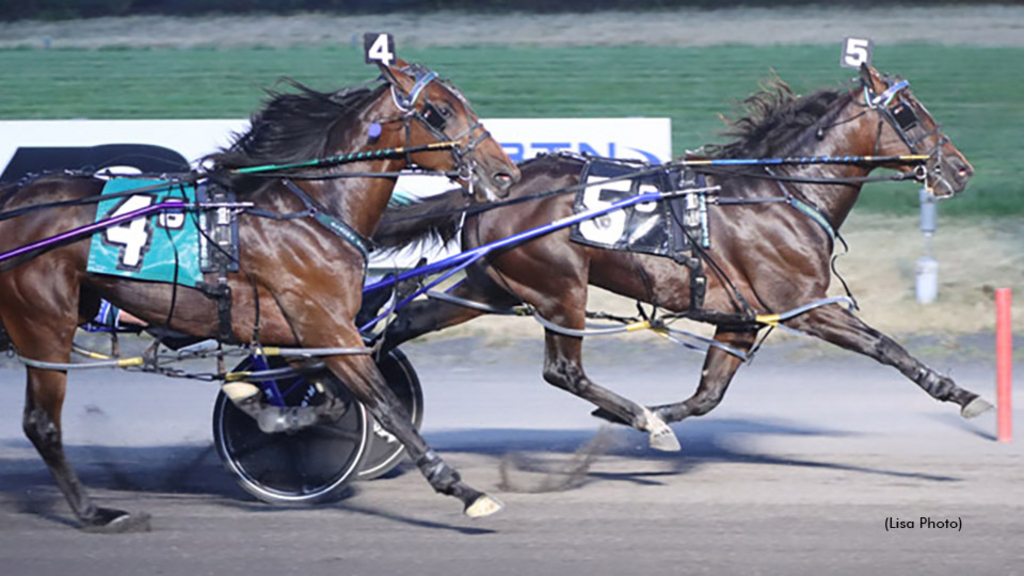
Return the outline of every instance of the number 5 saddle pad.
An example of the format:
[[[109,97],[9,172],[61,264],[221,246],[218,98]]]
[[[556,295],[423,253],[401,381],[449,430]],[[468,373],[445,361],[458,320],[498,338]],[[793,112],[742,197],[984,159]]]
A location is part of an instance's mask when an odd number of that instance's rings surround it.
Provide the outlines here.
[[[704,245],[706,225],[699,210],[706,206],[705,197],[697,195],[695,210],[688,210],[683,196],[674,196],[658,201],[635,204],[574,225],[570,231],[570,238],[573,242],[610,250],[633,252],[676,258],[691,251],[693,240]],[[574,213],[607,206],[643,192],[662,192],[700,188],[706,185],[703,176],[673,168],[651,171],[651,165],[602,158],[592,158],[584,166],[580,181],[587,186],[578,192],[574,204]]]
[[[200,236],[197,226],[198,214],[194,211],[180,211],[174,210],[154,213],[112,226],[94,234],[92,238],[87,268],[89,272],[149,281],[172,283],[193,287],[203,282],[203,276],[200,261]],[[97,208],[97,222],[168,201],[183,201],[190,204],[196,204],[196,190],[194,185],[164,180],[128,178],[115,178],[107,182],[102,194],[118,196],[100,201]],[[139,194],[125,194],[137,189]]]

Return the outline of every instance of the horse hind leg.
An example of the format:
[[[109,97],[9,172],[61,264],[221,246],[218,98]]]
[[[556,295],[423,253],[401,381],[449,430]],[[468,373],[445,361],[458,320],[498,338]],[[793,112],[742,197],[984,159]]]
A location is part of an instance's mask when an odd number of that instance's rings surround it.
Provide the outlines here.
[[[652,409],[667,422],[677,422],[691,416],[701,416],[708,413],[720,404],[729,385],[736,372],[743,362],[739,357],[712,346],[707,353],[701,373],[701,378],[696,391],[691,397],[681,402],[657,406]],[[756,331],[732,331],[719,328],[714,336],[716,340],[742,352],[748,352],[754,344],[757,335]]]
[[[144,531],[149,529],[149,516],[145,514],[130,514],[120,510],[97,507],[91,500],[66,456],[62,442],[61,414],[66,390],[67,372],[47,369],[27,368],[26,400],[23,415],[23,431],[39,453],[84,529],[91,531],[106,532]],[[31,317],[12,314],[9,308],[0,312],[12,343],[24,357],[47,362],[65,363],[69,361],[77,315],[72,313],[59,317],[42,313],[37,307]]]
[[[649,445],[656,450],[673,452],[681,449],[678,439],[666,422],[656,413],[595,383],[585,374],[582,364],[582,338],[558,333],[550,329],[545,330],[545,359],[543,373],[547,382],[592,403],[599,408],[593,414],[649,433]],[[558,305],[541,310],[544,317],[554,323],[567,328],[582,329],[585,324],[584,304],[566,306],[563,302]]]

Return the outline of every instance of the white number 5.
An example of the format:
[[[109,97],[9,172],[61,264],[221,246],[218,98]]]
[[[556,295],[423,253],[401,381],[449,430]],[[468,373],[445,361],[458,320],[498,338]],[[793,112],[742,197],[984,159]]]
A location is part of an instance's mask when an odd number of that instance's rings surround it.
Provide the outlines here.
[[[845,39],[843,53],[841,59],[841,64],[843,67],[858,68],[863,64],[870,66],[872,61],[873,43],[867,39],[849,37]]]

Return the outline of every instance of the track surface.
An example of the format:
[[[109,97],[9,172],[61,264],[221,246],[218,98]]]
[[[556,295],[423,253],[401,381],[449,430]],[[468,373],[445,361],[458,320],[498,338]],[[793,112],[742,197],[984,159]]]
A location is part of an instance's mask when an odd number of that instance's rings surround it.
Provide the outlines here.
[[[209,418],[216,389],[213,385],[111,372],[78,373],[72,381],[65,413],[67,450],[100,504],[153,513],[152,533],[112,536],[83,534],[71,527],[68,507],[20,430],[23,377],[20,369],[0,367],[0,573],[14,575],[115,574],[419,574],[814,574],[917,573],[1024,574],[1024,442],[1004,446],[993,441],[994,415],[964,423],[952,406],[936,403],[893,371],[849,354],[809,352],[805,340],[772,345],[739,374],[724,404],[711,415],[674,426],[685,448],[678,456],[650,452],[641,434],[600,426],[585,404],[541,382],[539,341],[518,341],[487,349],[471,339],[447,339],[405,346],[426,385],[426,436],[473,485],[491,491],[509,505],[501,515],[477,522],[462,518],[455,501],[434,495],[413,471],[357,486],[343,502],[311,509],[270,507],[250,500],[222,470],[211,445]],[[590,375],[648,403],[679,399],[693,390],[701,357],[642,339],[587,343]],[[939,359],[933,365],[951,373],[961,383],[992,398],[992,361]],[[962,529],[908,529],[886,532],[884,522],[889,516],[917,522],[921,516],[962,521]]]

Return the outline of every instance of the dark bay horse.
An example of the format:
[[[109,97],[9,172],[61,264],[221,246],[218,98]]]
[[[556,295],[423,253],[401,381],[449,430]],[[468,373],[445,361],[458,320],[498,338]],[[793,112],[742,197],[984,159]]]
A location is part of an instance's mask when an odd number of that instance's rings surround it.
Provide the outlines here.
[[[298,85],[288,93],[274,93],[262,111],[253,116],[250,129],[229,148],[210,157],[209,178],[226,182],[244,200],[253,202],[264,214],[249,212],[239,215],[241,271],[228,275],[231,342],[251,342],[257,327],[260,344],[322,348],[365,348],[353,320],[360,306],[365,261],[357,242],[333,230],[343,225],[364,239],[372,235],[393,191],[397,172],[410,164],[459,175],[455,178],[484,199],[502,197],[519,177],[518,169],[483,127],[468,103],[456,89],[425,68],[398,60],[391,66],[381,65],[381,81],[326,94]],[[78,241],[5,262],[0,269],[0,332],[3,350],[12,344],[22,357],[41,362],[68,363],[76,327],[93,317],[101,296],[145,321],[198,337],[217,337],[222,331],[216,302],[195,288],[138,281],[86,272],[90,243]],[[139,530],[148,527],[148,516],[95,506],[80,483],[63,450],[61,418],[67,375],[63,370],[28,367],[23,429],[42,457],[82,525],[100,531]],[[323,361],[386,429],[400,439],[435,491],[460,498],[468,515],[485,515],[500,510],[500,503],[467,485],[424,441],[368,354],[326,356]],[[0,254],[96,221],[95,202],[38,209],[0,221]],[[48,175],[0,192],[0,209],[6,211],[97,196],[105,181],[85,175]],[[455,142],[454,147],[395,155],[297,174],[292,171],[266,178],[239,175],[232,170],[248,166],[290,163],[366,150],[426,145],[442,141]],[[310,217],[272,219],[267,214],[310,213],[310,202],[337,225],[332,227]],[[206,283],[216,284],[215,274],[206,274]]]
[[[707,289],[703,310],[730,316],[751,308],[758,314],[781,313],[827,297],[834,234],[846,219],[872,166],[848,164],[777,167],[769,174],[762,168],[708,173],[708,184],[721,186],[720,198],[763,199],[783,195],[800,199],[812,212],[798,210],[788,202],[709,206],[710,247],[702,257],[707,265]],[[974,170],[904,83],[894,84],[871,69],[863,68],[855,88],[823,91],[797,98],[782,82],[747,99],[747,114],[732,124],[735,141],[718,149],[717,156],[725,158],[926,154],[926,185],[939,197],[962,192]],[[567,228],[503,252],[467,270],[467,277],[450,295],[502,309],[528,302],[548,321],[577,331],[584,328],[588,283],[675,312],[687,313],[691,305],[690,268],[667,258],[600,249],[571,242]],[[667,450],[679,449],[678,442],[666,423],[704,414],[719,404],[742,359],[715,347],[708,351],[696,392],[683,402],[645,408],[590,381],[581,363],[582,339],[547,330],[543,372],[545,380],[599,406],[595,414],[649,432],[652,447]],[[920,362],[890,338],[871,328],[844,308],[835,304],[813,309],[783,324],[894,367],[934,398],[959,404],[962,416],[971,417],[991,407],[986,402]],[[465,250],[570,216],[575,196],[564,194],[469,214],[460,233]],[[443,237],[455,236],[459,217],[450,213],[467,204],[457,194],[447,193],[413,205],[387,211],[379,236],[410,240],[428,224]],[[437,300],[421,300],[399,311],[385,336],[390,347],[421,334],[465,322],[486,312]],[[579,184],[583,160],[550,155],[521,164],[523,177],[509,195],[513,199]],[[715,340],[745,353],[751,350],[764,324],[724,320],[716,323]],[[889,167],[908,172],[912,167],[893,163]]]

